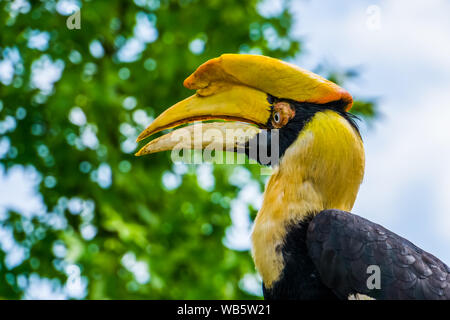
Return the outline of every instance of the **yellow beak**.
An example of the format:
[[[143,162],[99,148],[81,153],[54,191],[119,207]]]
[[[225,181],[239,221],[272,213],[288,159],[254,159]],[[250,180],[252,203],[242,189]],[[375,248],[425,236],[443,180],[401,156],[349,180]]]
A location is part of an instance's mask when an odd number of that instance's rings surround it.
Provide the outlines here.
[[[172,106],[155,119],[138,137],[136,141],[140,141],[160,131],[196,121],[215,120],[236,121],[232,123],[211,123],[183,128],[174,131],[150,142],[137,153],[138,156],[167,150],[184,148],[195,149],[203,149],[212,144],[216,148],[222,146],[222,150],[235,150],[242,149],[247,141],[257,134],[260,128],[267,128],[272,114],[272,107],[268,99],[268,94],[280,98],[290,99],[301,102],[320,103],[326,103],[334,101],[341,101],[346,111],[351,107],[352,98],[346,91],[335,84],[317,75],[276,59],[262,56],[233,54],[225,54],[218,58],[212,59],[203,64],[190,76],[184,81],[184,85],[188,88],[197,90],[196,94]],[[230,131],[236,131],[238,134],[226,134]],[[182,136],[189,137],[180,142]],[[214,128],[216,133],[211,133]],[[222,138],[217,138],[222,133]]]
[[[177,148],[204,149],[210,142],[211,136],[215,135],[216,147],[220,131],[223,135],[223,150],[230,149],[230,135],[225,131],[240,130],[248,139],[259,132],[254,124],[261,128],[265,128],[271,115],[271,106],[267,99],[267,94],[258,90],[244,86],[227,84],[217,90],[214,95],[204,96],[196,94],[172,106],[155,119],[139,136],[137,140],[139,141],[153,134],[163,130],[179,126],[183,124],[206,120],[220,120],[244,122],[245,123],[207,124],[193,128],[181,128],[150,142],[141,149],[136,155],[143,155],[173,149],[176,145]],[[180,132],[190,137],[180,144]],[[237,147],[239,137],[235,137],[234,146]],[[188,144],[187,140],[192,142],[192,147]],[[212,129],[220,130],[214,133]]]

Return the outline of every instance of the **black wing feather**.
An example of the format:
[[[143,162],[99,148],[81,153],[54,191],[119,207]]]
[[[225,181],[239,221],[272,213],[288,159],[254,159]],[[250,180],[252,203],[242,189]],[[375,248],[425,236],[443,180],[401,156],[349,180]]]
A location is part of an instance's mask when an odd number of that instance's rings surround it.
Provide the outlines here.
[[[308,252],[324,283],[328,287],[340,298],[345,299],[351,294],[360,293],[378,299],[450,299],[450,268],[434,256],[422,250],[407,240],[381,226],[356,215],[347,212],[336,210],[324,210],[315,216],[308,226],[307,241]],[[371,265],[379,266],[381,275],[381,289],[368,289],[367,280],[370,275],[366,269]]]

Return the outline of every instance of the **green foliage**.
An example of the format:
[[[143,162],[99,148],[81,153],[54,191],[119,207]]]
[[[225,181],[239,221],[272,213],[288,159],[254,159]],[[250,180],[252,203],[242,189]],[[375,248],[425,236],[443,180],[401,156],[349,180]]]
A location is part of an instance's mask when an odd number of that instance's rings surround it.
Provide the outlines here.
[[[249,252],[232,250],[223,244],[226,230],[230,225],[230,201],[235,198],[241,187],[229,183],[229,178],[238,165],[216,165],[213,170],[215,184],[211,188],[202,186],[196,175],[196,166],[177,167],[171,162],[169,152],[136,159],[134,138],[157,115],[170,105],[193,93],[182,86],[182,81],[202,63],[223,53],[252,52],[285,59],[294,57],[299,52],[300,44],[289,36],[292,18],[286,9],[275,17],[267,18],[257,13],[257,1],[226,0],[169,0],[137,1],[83,1],[81,9],[81,30],[69,30],[66,26],[67,16],[61,15],[55,8],[57,1],[32,1],[29,9],[17,13],[9,1],[0,2],[0,60],[6,56],[5,50],[17,49],[22,59],[15,65],[15,74],[9,85],[0,84],[0,121],[11,118],[16,126],[8,131],[2,130],[0,139],[9,142],[10,148],[0,161],[5,170],[21,165],[38,172],[39,190],[46,207],[46,211],[30,217],[10,210],[0,222],[2,228],[13,232],[15,242],[25,250],[25,258],[19,265],[9,266],[5,263],[6,249],[0,250],[0,298],[22,298],[31,277],[49,278],[58,287],[71,280],[70,266],[78,265],[83,281],[87,284],[86,299],[246,299],[255,297],[240,287],[240,280],[247,274],[256,274]],[[121,61],[118,51],[133,37],[137,16],[146,18],[157,30],[157,38],[144,43],[145,49],[131,62]],[[47,92],[32,85],[32,67],[44,56],[63,68],[61,77]],[[49,41],[47,48],[30,48],[31,30],[48,31]],[[149,271],[150,279],[140,279],[131,270],[139,262]],[[258,165],[247,165],[252,178],[263,189],[264,177],[260,178]],[[357,103],[363,115],[372,116],[367,103]],[[276,39],[266,39],[264,32],[269,29],[276,32]],[[103,52],[96,50],[92,42],[101,44]],[[173,186],[162,181],[166,179],[175,181]],[[250,208],[252,218],[257,210]]]

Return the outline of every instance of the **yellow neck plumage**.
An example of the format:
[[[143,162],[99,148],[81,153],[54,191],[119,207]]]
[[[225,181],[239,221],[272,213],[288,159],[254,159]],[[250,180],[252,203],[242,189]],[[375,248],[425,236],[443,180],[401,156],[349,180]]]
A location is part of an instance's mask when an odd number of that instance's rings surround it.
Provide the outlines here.
[[[280,163],[269,180],[265,190],[263,204],[256,218],[252,237],[253,245],[253,255],[256,266],[262,277],[266,287],[270,288],[274,281],[278,279],[284,266],[282,253],[276,248],[282,246],[286,233],[286,227],[290,224],[300,221],[307,215],[311,213],[317,213],[325,209],[338,209],[348,211],[352,209],[364,172],[364,150],[360,136],[352,126],[339,114],[331,110],[317,113],[300,133],[297,139],[286,151]]]

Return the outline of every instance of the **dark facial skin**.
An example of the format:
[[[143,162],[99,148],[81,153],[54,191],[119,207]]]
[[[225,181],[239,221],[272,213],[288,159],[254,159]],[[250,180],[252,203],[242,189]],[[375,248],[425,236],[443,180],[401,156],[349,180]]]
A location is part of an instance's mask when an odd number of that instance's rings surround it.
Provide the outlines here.
[[[250,152],[246,148],[246,155],[260,163],[260,164],[272,166],[278,164],[274,161],[281,159],[287,149],[297,138],[299,134],[316,113],[331,110],[336,112],[349,122],[356,130],[359,135],[359,130],[355,122],[356,117],[348,112],[343,111],[342,102],[338,101],[325,104],[303,103],[286,99],[281,99],[268,95],[268,100],[272,105],[272,114],[267,124],[268,130],[264,130],[251,140],[257,139],[257,152]],[[278,134],[278,156],[272,158],[271,142],[274,134]],[[252,145],[253,141],[249,141],[248,145]],[[260,155],[267,155],[262,157]],[[255,153],[257,156],[253,156]]]

